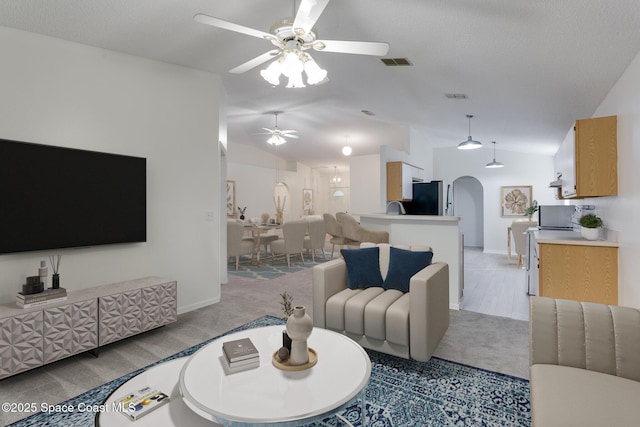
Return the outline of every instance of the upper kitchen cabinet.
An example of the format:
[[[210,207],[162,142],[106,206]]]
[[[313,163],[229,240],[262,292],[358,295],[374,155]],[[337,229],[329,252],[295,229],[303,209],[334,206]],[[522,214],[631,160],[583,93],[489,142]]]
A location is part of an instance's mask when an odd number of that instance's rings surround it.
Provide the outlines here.
[[[424,170],[422,169],[404,162],[397,161],[395,162],[388,162],[386,166],[387,170],[387,201],[412,201],[412,184],[415,182],[424,182]]]
[[[558,173],[562,173],[562,198],[581,198],[617,195],[618,190],[617,175],[617,115],[589,119],[577,120],[573,129],[569,131],[556,156],[556,166]]]

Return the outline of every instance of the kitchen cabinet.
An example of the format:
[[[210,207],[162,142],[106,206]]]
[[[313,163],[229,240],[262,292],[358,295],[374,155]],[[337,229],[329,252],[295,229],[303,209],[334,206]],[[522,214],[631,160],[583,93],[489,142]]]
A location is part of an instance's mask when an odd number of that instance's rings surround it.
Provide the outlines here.
[[[396,162],[387,162],[387,201],[412,201],[412,184],[416,182],[424,182],[424,170],[422,169],[404,162],[396,161]]]
[[[539,284],[539,295],[548,297],[614,305],[618,305],[618,248],[614,246],[543,243],[538,243],[537,259],[539,266],[538,276]]]
[[[574,128],[570,130],[560,147],[555,160],[557,171],[562,174],[562,183],[561,198],[581,198],[617,195],[618,190],[617,175],[617,115],[576,121]]]

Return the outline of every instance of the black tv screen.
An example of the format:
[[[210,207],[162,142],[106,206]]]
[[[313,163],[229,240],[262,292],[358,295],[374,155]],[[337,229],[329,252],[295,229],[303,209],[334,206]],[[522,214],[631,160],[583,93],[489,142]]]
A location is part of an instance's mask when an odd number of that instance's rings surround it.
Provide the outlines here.
[[[146,158],[136,157],[5,140],[0,139],[0,254],[8,253],[121,243],[146,242]]]

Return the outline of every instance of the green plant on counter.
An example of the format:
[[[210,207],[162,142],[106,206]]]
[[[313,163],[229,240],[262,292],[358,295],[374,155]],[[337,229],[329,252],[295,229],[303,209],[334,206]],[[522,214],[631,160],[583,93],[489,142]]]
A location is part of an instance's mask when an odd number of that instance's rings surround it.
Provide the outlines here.
[[[589,228],[598,228],[602,226],[603,224],[602,219],[597,216],[593,214],[586,214],[579,218],[579,223],[582,227]]]
[[[535,200],[533,200],[532,204],[524,210],[524,216],[526,216],[530,218],[538,209],[538,202]]]

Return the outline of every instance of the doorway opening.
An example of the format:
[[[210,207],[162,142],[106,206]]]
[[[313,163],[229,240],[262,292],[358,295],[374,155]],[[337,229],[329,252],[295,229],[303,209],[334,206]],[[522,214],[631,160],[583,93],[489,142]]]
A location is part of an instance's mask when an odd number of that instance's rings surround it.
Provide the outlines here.
[[[456,179],[453,183],[453,215],[460,217],[460,230],[464,236],[464,246],[484,248],[484,193],[483,186],[477,178],[469,176],[464,176]]]

